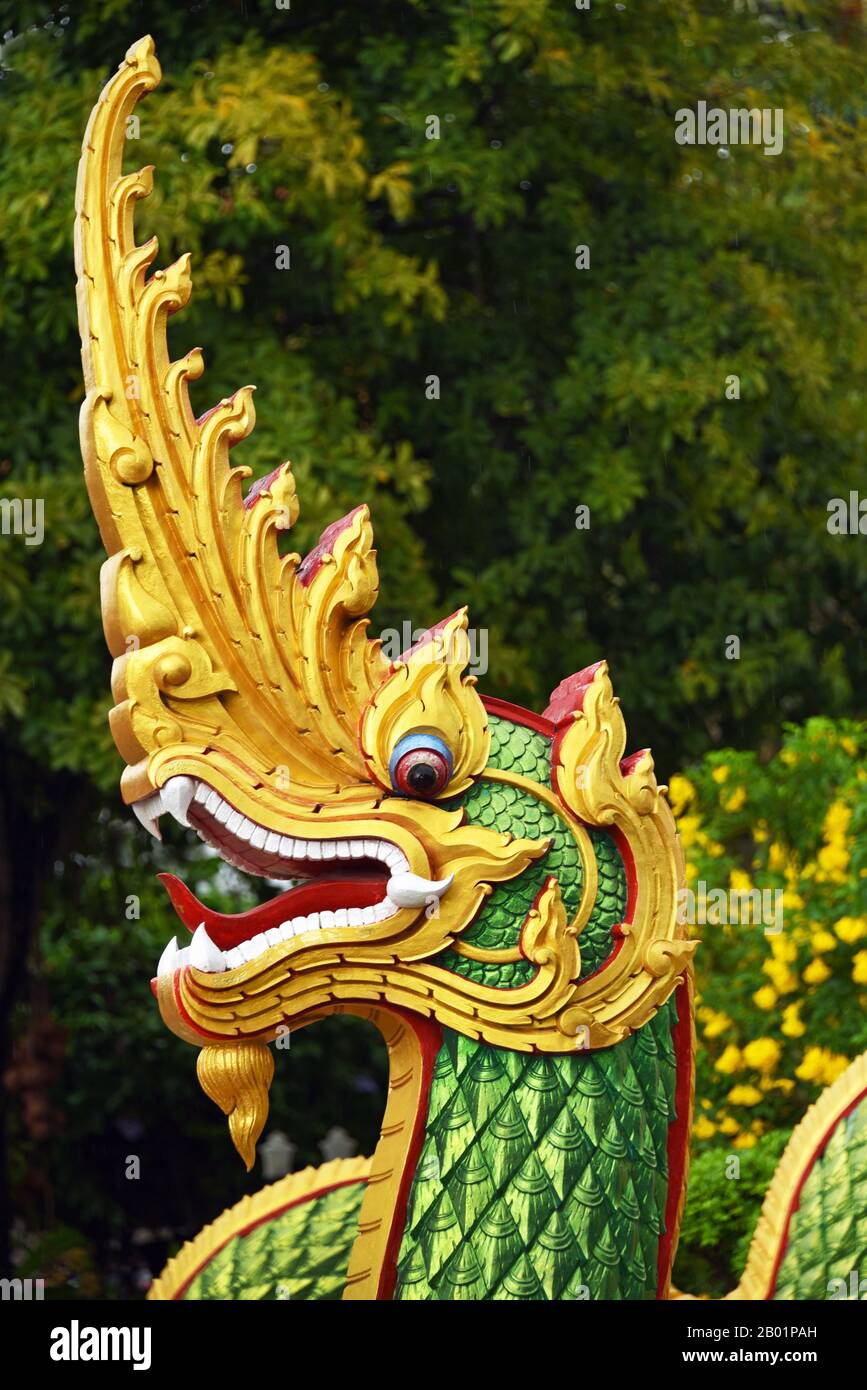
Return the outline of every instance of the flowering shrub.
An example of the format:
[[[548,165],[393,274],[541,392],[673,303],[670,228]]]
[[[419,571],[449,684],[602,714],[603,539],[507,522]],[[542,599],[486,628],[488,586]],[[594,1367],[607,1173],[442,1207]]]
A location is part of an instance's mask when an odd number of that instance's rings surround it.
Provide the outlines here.
[[[713,752],[687,776],[673,776],[669,791],[686,855],[688,892],[682,907],[702,943],[696,955],[698,1064],[694,1138],[697,1147],[715,1140],[734,1150],[751,1148],[768,1129],[792,1128],[812,1102],[867,1045],[867,851],[863,833],[867,815],[867,772],[863,764],[867,725],[816,718],[799,727],[786,727],[781,749],[769,761],[752,752]]]
[[[711,753],[687,774],[672,777],[669,795],[684,846],[688,888],[681,910],[701,944],[696,955],[698,1050],[692,1174],[676,1274],[683,1287],[719,1296],[737,1282],[767,1183],[789,1133],[817,1097],[867,1045],[867,818],[867,725],[813,718],[802,726],[785,728],[781,747],[770,759],[749,751]],[[744,1165],[739,1182],[728,1181],[727,1155],[745,1149]]]

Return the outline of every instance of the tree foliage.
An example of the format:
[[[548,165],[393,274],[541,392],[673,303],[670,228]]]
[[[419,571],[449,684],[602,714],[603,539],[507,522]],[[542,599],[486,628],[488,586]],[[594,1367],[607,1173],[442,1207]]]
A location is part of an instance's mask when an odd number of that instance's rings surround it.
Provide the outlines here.
[[[175,354],[201,342],[208,370],[193,392],[199,412],[249,379],[257,384],[258,429],[237,454],[256,477],[291,456],[303,508],[293,546],[306,550],[326,523],[364,499],[372,505],[383,582],[373,628],[430,623],[464,601],[490,637],[486,689],[539,707],[562,675],[607,655],[636,746],[651,742],[666,772],[713,748],[773,749],[783,720],[863,715],[865,553],[857,537],[828,534],[827,501],[859,487],[866,427],[864,294],[867,129],[858,104],[865,52],[858,7],[827,0],[743,5],[724,0],[664,0],[627,6],[596,0],[587,12],[552,0],[386,0],[371,6],[100,0],[61,4],[0,4],[0,267],[0,326],[7,369],[0,463],[3,496],[45,499],[44,543],[0,536],[0,928],[0,1011],[60,1007],[74,1035],[81,1085],[66,1097],[77,1141],[110,1103],[110,1067],[95,1070],[94,1031],[135,1030],[131,963],[171,935],[168,914],[145,884],[155,865],[147,849],[112,864],[118,764],[106,731],[109,665],[96,618],[100,546],[81,478],[75,417],[82,395],[71,263],[72,191],[88,108],[131,41],[152,31],[166,75],[129,140],[129,166],[157,165],[156,190],[141,213],[141,235],[158,232],[164,258],[193,251],[194,301],[172,330]],[[678,146],[674,113],[697,102],[784,110],[785,147],[775,159],[756,147]],[[144,1024],[134,1060],[146,1076],[168,1043]],[[120,902],[131,892],[148,908],[133,932],[121,926]],[[82,920],[68,922],[67,884],[81,877]],[[100,980],[107,1010],[94,1009],[87,980]],[[108,983],[122,956],[124,986],[110,1000]],[[575,527],[579,505],[590,507],[590,529]],[[728,636],[740,638],[739,659],[726,656]],[[589,267],[576,268],[577,247],[589,247]],[[299,1117],[302,1146],[318,1137]]]

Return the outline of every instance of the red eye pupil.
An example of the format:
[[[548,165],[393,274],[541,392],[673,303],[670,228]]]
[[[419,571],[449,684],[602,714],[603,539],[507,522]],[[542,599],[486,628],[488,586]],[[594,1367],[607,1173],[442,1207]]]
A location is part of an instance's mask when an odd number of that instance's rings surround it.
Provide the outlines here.
[[[417,748],[409,751],[400,758],[394,770],[394,778],[397,788],[406,794],[422,797],[435,795],[444,788],[449,779],[450,771],[445,758],[435,749]]]

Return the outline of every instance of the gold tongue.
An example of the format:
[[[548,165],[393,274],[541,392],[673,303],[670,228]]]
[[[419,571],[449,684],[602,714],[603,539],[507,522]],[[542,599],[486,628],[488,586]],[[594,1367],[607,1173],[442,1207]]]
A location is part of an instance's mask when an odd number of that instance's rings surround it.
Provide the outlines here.
[[[256,1143],[267,1119],[269,1104],[269,1089],[275,1070],[274,1058],[268,1045],[260,1042],[241,1041],[229,1044],[208,1044],[200,1050],[197,1062],[197,1075],[203,1090],[228,1116],[230,1136],[248,1171],[252,1168],[255,1159]]]

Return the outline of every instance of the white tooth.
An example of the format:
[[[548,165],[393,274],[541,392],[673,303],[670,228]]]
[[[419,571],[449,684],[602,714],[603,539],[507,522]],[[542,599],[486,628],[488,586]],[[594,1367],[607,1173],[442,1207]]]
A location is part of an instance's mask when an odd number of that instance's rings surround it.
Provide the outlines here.
[[[257,826],[253,830],[250,837],[250,843],[252,847],[259,849],[265,848],[264,847],[268,832],[262,827]]]
[[[226,829],[233,835],[237,833],[238,829],[243,822],[244,818],[240,812],[233,810],[226,821]]]
[[[162,788],[162,799],[165,807],[181,825],[188,826],[188,810],[196,788],[196,780],[187,776],[174,776],[169,779]]]
[[[348,924],[348,910],[344,909],[340,909],[334,912],[334,927],[346,927]]]
[[[194,800],[201,803],[205,803],[207,801],[210,791],[209,787],[204,782],[198,782],[194,794]]]
[[[348,925],[353,927],[362,925],[365,919],[364,918],[363,910],[356,908],[347,909]]]
[[[327,840],[322,842],[321,847],[321,856],[323,860],[331,860],[337,857],[337,847],[334,841]]]
[[[430,897],[440,898],[447,890],[453,881],[453,875],[449,875],[446,879],[439,881],[427,880],[411,873],[402,873],[390,877],[387,887],[388,898],[400,907],[423,906]]]
[[[231,806],[223,800],[219,798],[219,803],[214,812],[215,817],[221,824],[225,824],[233,813]]]
[[[343,840],[336,842],[336,852],[339,859],[348,860],[351,856],[350,845],[348,841]]]
[[[308,930],[311,920],[309,916],[303,916],[293,920],[287,924],[292,935],[297,936],[302,934]]]
[[[310,841],[306,845],[307,853],[307,857],[314,860],[319,860],[325,857],[323,853],[323,847],[320,842]]]
[[[226,956],[210,939],[203,923],[197,929],[193,937],[189,950],[190,954],[189,958],[191,966],[199,970],[211,973],[220,973],[227,968]]]
[[[267,929],[264,934],[269,946],[275,946],[280,944],[284,938],[282,937],[280,928]]]
[[[256,947],[256,954],[258,955],[268,949],[269,943],[265,933],[260,933],[252,938],[251,944]]]
[[[139,821],[148,833],[158,840],[162,839],[158,823],[159,817],[165,809],[162,803],[160,791],[131,804],[131,808]]]
[[[384,848],[382,841],[374,840],[364,840],[365,856],[372,858],[379,858],[381,850]]]
[[[164,949],[159,960],[157,971],[157,977],[161,977],[169,974],[173,974],[176,968],[176,959],[179,953],[178,951],[177,938],[173,937]]]
[[[286,859],[291,859],[295,857],[293,851],[294,842],[291,837],[281,836],[279,843],[279,852]]]
[[[365,856],[364,843],[362,840],[353,840],[349,842],[350,854],[352,858],[361,858]]]
[[[293,932],[293,925],[291,919],[282,923],[278,929],[281,941],[285,941],[292,938]]]
[[[225,958],[227,969],[233,969],[243,964],[244,960],[240,948],[234,948],[225,953]]]
[[[268,854],[275,855],[280,852],[281,836],[275,832],[269,832],[266,837],[263,847]]]
[[[211,791],[207,797],[205,803],[205,808],[209,813],[214,814],[222,803],[222,800],[217,792]]]
[[[384,920],[391,915],[390,908],[388,904],[388,900],[384,900],[374,908],[375,915],[374,920],[377,922]]]
[[[325,929],[330,928],[336,925],[334,913],[329,911],[322,911],[319,915],[319,924],[320,928]]]
[[[178,952],[175,961],[175,969],[181,969],[189,964],[189,947],[185,947]]]
[[[386,909],[383,917],[390,917],[394,915],[400,910],[398,905],[387,896],[380,905],[381,907]]]
[[[361,910],[361,914],[362,924],[368,924],[374,922],[376,919],[376,908],[372,907],[369,907]]]
[[[240,943],[238,948],[245,963],[251,961],[259,954],[256,944],[256,937],[247,941]]]
[[[385,847],[382,858],[387,864],[391,865],[403,857],[398,849],[388,846],[390,847]]]
[[[241,821],[235,834],[241,839],[245,841],[249,841],[256,827],[250,820],[242,816]]]

